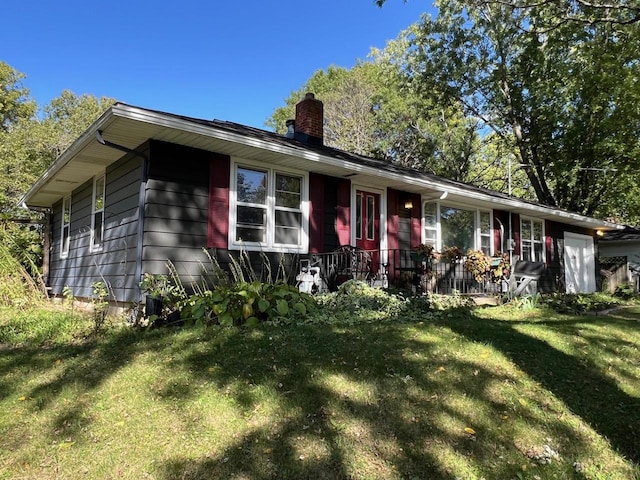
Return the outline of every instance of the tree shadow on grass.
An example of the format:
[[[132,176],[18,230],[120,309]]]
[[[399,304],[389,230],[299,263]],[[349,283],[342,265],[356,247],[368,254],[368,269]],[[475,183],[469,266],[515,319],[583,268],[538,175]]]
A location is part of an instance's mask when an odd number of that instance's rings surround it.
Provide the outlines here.
[[[232,388],[234,396],[248,416],[260,401],[251,393],[253,388],[268,387],[276,390],[280,410],[295,413],[271,425],[258,427],[234,437],[225,448],[204,458],[187,458],[177,455],[164,463],[158,473],[162,479],[249,478],[425,478],[440,479],[469,476],[492,478],[514,478],[522,465],[501,460],[502,451],[514,448],[508,429],[496,428],[503,413],[512,407],[490,395],[490,386],[515,380],[507,373],[499,374],[489,368],[441,354],[442,346],[408,336],[409,324],[333,329],[329,327],[283,330],[261,330],[233,338],[221,348],[211,346],[185,358],[186,368],[201,381],[211,380],[210,366],[216,364],[214,379],[218,389]],[[552,425],[555,432],[588,450],[587,442],[562,422]],[[479,425],[475,406],[486,411],[489,423]],[[459,459],[446,463],[437,451],[444,451],[446,457]],[[464,428],[473,425],[479,433],[469,434]],[[462,398],[460,406],[451,401],[451,397]],[[459,378],[447,377],[446,371],[454,372]],[[548,425],[538,425],[546,432]],[[540,421],[531,417],[532,424]]]
[[[45,349],[18,348],[9,350],[0,361],[0,379],[11,378],[11,371],[42,370],[47,376],[24,393],[32,410],[53,409],[63,390],[71,386],[84,394],[95,390],[144,352],[154,352],[158,359],[172,357],[165,376],[139,386],[145,396],[180,408],[170,408],[173,421],[189,426],[194,420],[188,407],[202,396],[225,396],[227,391],[243,417],[239,428],[207,455],[193,454],[186,446],[175,451],[161,451],[152,460],[158,479],[253,478],[427,478],[440,479],[460,477],[514,478],[520,470],[520,459],[509,463],[500,458],[513,447],[510,428],[499,419],[512,405],[490,393],[496,386],[515,383],[513,375],[465,358],[455,358],[451,353],[469,346],[468,341],[491,344],[610,439],[615,448],[634,460],[637,418],[629,415],[629,429],[611,423],[619,405],[626,411],[634,400],[620,392],[615,384],[595,368],[518,331],[507,322],[453,315],[425,325],[400,324],[366,325],[333,328],[329,326],[279,328],[264,326],[252,331],[213,328],[200,333],[140,332],[122,331],[98,342]],[[86,414],[88,397],[58,411],[50,423],[51,430],[67,428],[82,443],[82,429],[93,421]],[[560,420],[539,420],[530,410],[523,413],[538,432],[553,432],[572,441],[586,455],[590,452],[587,438]],[[264,399],[266,389],[275,414],[259,417],[254,426],[252,416]],[[561,478],[582,478],[568,467],[548,466]],[[592,398],[575,388],[577,384],[598,388]],[[464,427],[471,427],[478,432],[469,434]],[[478,416],[475,410],[484,410],[484,416]],[[215,422],[206,428],[217,429]]]
[[[86,412],[92,408],[91,393],[96,390],[124,367],[128,365],[137,354],[157,348],[162,342],[163,335],[144,335],[139,331],[124,329],[117,332],[110,332],[104,336],[91,337],[73,344],[48,346],[36,346],[30,345],[5,348],[0,359],[0,385],[2,389],[0,401],[12,395],[20,395],[21,405],[35,415],[42,413],[46,416],[50,416],[50,421],[41,435],[50,437],[52,441],[59,439],[58,435],[62,432],[68,437],[72,437],[76,440],[82,440],[84,427],[90,425],[92,419]],[[21,377],[33,379],[24,384]],[[56,412],[51,416],[47,411]]]
[[[546,342],[518,331],[516,326],[528,323],[527,321],[504,321],[475,317],[470,322],[455,317],[441,323],[469,340],[491,344],[509,358],[523,371],[564,402],[570,410],[587,422],[594,429],[609,440],[614,448],[624,456],[636,464],[640,464],[640,399],[632,396],[621,390],[618,385],[587,357],[581,358],[567,354],[553,347]],[[578,334],[575,328],[588,322],[599,323],[616,323],[626,328],[632,326],[629,321],[594,317],[588,317],[584,320],[536,322],[570,335]],[[618,339],[619,345],[627,345],[626,339]],[[617,341],[609,338],[609,343]]]

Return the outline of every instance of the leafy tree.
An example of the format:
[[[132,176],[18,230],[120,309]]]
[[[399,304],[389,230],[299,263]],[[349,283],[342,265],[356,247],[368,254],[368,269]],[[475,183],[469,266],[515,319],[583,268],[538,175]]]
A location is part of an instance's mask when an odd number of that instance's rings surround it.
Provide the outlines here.
[[[286,105],[277,109],[267,122],[268,126],[283,134],[286,119],[295,117],[295,105],[309,90],[324,102],[325,114],[325,144],[339,149],[383,159],[460,180],[466,180],[478,147],[475,121],[464,117],[461,109],[450,105],[441,109],[430,97],[420,96],[402,73],[404,65],[399,62],[408,45],[408,40],[403,33],[383,50],[372,50],[370,61],[359,63],[350,70],[334,66],[316,72],[302,88],[292,93],[286,100]]]
[[[603,22],[592,25],[579,22],[569,22],[540,34],[535,27],[549,21],[555,10],[514,8],[507,3],[453,0],[437,2],[438,18],[426,18],[412,30],[412,47],[406,51],[404,72],[426,97],[438,91],[442,105],[462,105],[466,115],[479,120],[482,133],[493,132],[493,142],[502,142],[502,149],[515,155],[515,164],[523,168],[537,199],[543,203],[587,214],[621,218],[622,207],[620,185],[631,175],[637,185],[638,143],[640,125],[639,92],[636,82],[638,75],[638,25],[622,26]],[[635,188],[622,197],[637,192]]]
[[[523,10],[527,14],[538,9],[547,9],[546,24],[538,24],[545,30],[554,29],[566,23],[574,22],[592,25],[599,23],[626,25],[640,22],[640,6],[632,0],[522,0],[471,0],[469,4],[475,7],[496,6],[508,6],[513,9]],[[375,0],[376,4],[381,8],[388,0]]]
[[[633,0],[617,0],[613,1],[607,0],[602,1],[596,0],[556,0],[552,1],[526,0],[475,0],[475,6],[500,5],[505,5],[515,9],[520,9],[531,15],[535,10],[542,9],[549,10],[544,19],[544,23],[539,23],[537,27],[542,30],[551,30],[567,23],[579,23],[589,25],[608,23],[608,24],[627,25],[640,22],[640,6]]]
[[[28,89],[22,86],[21,80],[26,77],[4,63],[0,64],[0,158],[0,241],[9,247],[14,257],[18,259],[34,274],[41,262],[42,248],[40,241],[42,214],[22,209],[18,204],[20,198],[36,180],[55,160],[114,100],[106,98],[98,98],[88,95],[78,96],[66,90],[43,108],[40,118],[36,115],[37,105],[30,97]]]
[[[0,60],[0,132],[7,132],[21,120],[30,118],[35,114],[36,108],[35,102],[30,99],[29,91],[22,84],[22,80],[25,76],[11,67],[6,63]]]

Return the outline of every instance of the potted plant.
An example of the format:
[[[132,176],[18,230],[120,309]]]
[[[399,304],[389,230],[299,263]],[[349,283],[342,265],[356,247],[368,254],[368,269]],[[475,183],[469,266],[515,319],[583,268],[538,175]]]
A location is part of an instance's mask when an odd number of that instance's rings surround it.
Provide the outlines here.
[[[449,247],[444,247],[441,253],[441,257],[446,261],[450,263],[455,263],[459,261],[462,257],[463,253],[460,247],[454,246]]]
[[[469,250],[464,261],[464,266],[467,272],[469,272],[478,283],[482,283],[486,278],[486,274],[490,269],[490,262],[486,255],[481,250]]]
[[[511,266],[508,253],[498,253],[496,256],[492,257],[490,265],[490,280],[495,283],[499,283],[507,280],[511,273]]]
[[[431,262],[439,260],[439,254],[435,251],[435,247],[431,244],[421,244],[416,247],[412,253],[412,258],[417,261],[424,261]]]
[[[163,275],[144,273],[143,278],[139,285],[142,291],[147,293],[145,305],[145,312],[146,316],[160,316],[162,312],[164,298],[169,289],[169,281],[167,276]]]
[[[436,275],[434,267],[434,263],[438,262],[440,258],[440,254],[435,249],[434,245],[426,243],[418,245],[411,254],[412,260],[421,264],[419,281],[424,291],[431,292],[434,287],[434,279]]]

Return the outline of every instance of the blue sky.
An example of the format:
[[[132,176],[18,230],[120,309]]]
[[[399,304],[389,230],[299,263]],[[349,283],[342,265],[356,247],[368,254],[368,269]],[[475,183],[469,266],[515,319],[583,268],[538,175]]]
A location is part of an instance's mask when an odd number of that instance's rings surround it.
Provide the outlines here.
[[[27,76],[23,83],[41,108],[67,88],[75,93],[111,97],[129,104],[202,118],[227,120],[263,128],[265,121],[293,90],[297,90],[317,70],[333,65],[352,67],[358,59],[365,59],[372,47],[382,47],[431,8],[431,0],[390,0],[380,9],[372,0],[301,0],[263,1],[185,0],[178,2],[138,0],[99,2],[80,0],[22,0],[8,2],[2,7],[3,27],[0,31],[0,59]]]

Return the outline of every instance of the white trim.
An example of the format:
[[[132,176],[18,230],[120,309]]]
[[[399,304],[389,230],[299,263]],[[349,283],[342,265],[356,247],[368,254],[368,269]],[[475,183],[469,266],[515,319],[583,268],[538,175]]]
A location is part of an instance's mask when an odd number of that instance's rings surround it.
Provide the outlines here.
[[[307,253],[309,242],[309,173],[280,166],[266,166],[260,162],[238,158],[231,158],[229,186],[229,216],[228,249],[233,250],[262,251],[286,253]],[[266,221],[266,242],[245,242],[236,240],[237,212],[237,168],[243,167],[265,172],[267,176]],[[275,208],[275,177],[277,173],[289,174],[301,178],[301,222],[300,243],[296,245],[280,244],[275,243],[275,210],[287,210],[281,207]]]
[[[493,211],[489,209],[484,209],[480,208],[476,210],[476,237],[475,241],[476,245],[476,250],[482,250],[482,233],[481,226],[482,228],[481,215],[483,213],[489,213],[489,231],[488,235],[489,239],[489,255],[494,255],[494,245],[493,238],[494,240],[493,217]]]
[[[471,202],[480,201],[488,202],[500,209],[529,212],[533,217],[537,214],[559,222],[570,223],[590,228],[623,229],[621,225],[541,205],[532,204],[512,198],[495,196],[490,193],[469,190],[466,185],[435,178],[425,178],[410,172],[402,173],[378,168],[374,165],[365,165],[356,161],[348,161],[295,146],[290,146],[254,137],[248,137],[241,134],[214,127],[186,118],[123,104],[116,104],[109,109],[76,140],[37,181],[19,202],[30,205],[30,199],[86,146],[93,141],[97,130],[104,130],[119,118],[126,119],[192,134],[256,148],[305,160],[314,163],[338,167],[356,174],[363,174],[415,187],[414,191],[419,191],[423,189],[456,195],[467,199]]]
[[[438,252],[443,249],[442,240],[441,211],[442,206],[468,211],[474,213],[473,244],[473,249],[477,250],[481,250],[481,212],[489,213],[490,217],[490,229],[489,233],[490,245],[490,253],[492,256],[495,252],[493,238],[494,238],[493,217],[493,210],[485,208],[472,206],[468,204],[452,201],[441,201],[422,196],[421,201],[421,244],[427,241],[425,234],[425,204],[436,204],[435,216],[436,224],[436,243],[434,246]]]
[[[432,246],[437,250],[439,250],[438,243],[439,235],[438,206],[438,202],[434,200],[427,200],[421,199],[421,214],[420,218],[421,232],[421,243],[426,244],[428,240],[430,244],[431,242],[426,237],[425,233],[427,229],[425,219],[425,205],[428,204],[435,205],[435,227],[429,227],[429,229],[435,231],[435,241]]]
[[[62,204],[61,228],[61,232],[60,239],[61,237],[60,251],[59,258],[63,259],[67,258],[69,254],[70,244],[71,231],[70,226],[71,226],[72,202],[72,194],[63,197]],[[65,206],[68,207],[69,213],[69,222],[65,224]],[[64,233],[65,225],[68,229],[66,237]]]
[[[545,222],[543,219],[521,215],[520,218],[519,233],[520,231],[520,252],[519,250],[520,259],[523,259],[523,243],[522,224],[523,220],[526,220],[532,222],[532,229],[533,227],[533,222],[541,223],[541,234],[542,258],[540,259],[534,258],[533,261],[542,262],[546,262],[546,233]],[[532,237],[528,237],[528,240],[532,240],[531,241],[532,254],[535,253],[535,243]]]
[[[104,172],[100,175],[96,175],[93,179],[92,196],[91,219],[90,250],[90,252],[98,252],[103,250],[104,243],[105,219],[106,193],[106,172]],[[100,237],[101,241],[97,245],[95,242],[95,221],[97,213],[102,213],[102,219],[100,227],[101,228]],[[96,184],[101,179],[102,181],[102,208],[98,209],[96,207],[96,199],[97,195]]]
[[[380,250],[386,250],[387,240],[386,217],[386,208],[387,202],[386,195],[386,191],[381,189],[369,187],[364,185],[352,183],[351,186],[351,198],[350,233],[350,241],[351,245],[356,245],[356,236],[355,232],[356,222],[355,208],[356,202],[356,191],[359,190],[379,195],[379,224]]]

